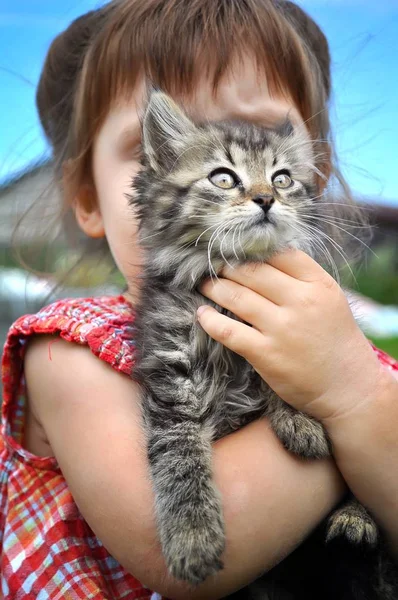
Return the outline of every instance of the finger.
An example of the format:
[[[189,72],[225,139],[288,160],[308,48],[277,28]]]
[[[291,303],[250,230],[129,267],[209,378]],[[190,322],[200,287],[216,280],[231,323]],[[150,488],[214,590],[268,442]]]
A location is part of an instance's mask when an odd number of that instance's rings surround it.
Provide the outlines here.
[[[261,330],[271,324],[276,317],[274,313],[277,308],[275,304],[250,289],[235,282],[221,278],[213,283],[209,280],[204,283],[200,288],[201,293],[219,305],[228,310],[246,322]]]
[[[307,254],[297,249],[290,249],[288,250],[276,255],[269,260],[268,264],[274,267],[280,271],[298,280],[305,282],[313,282],[323,278],[328,275],[324,269],[313,259]]]
[[[219,313],[218,311],[208,306],[203,306],[199,308],[197,313],[199,322],[203,328],[212,338],[238,354],[253,364],[258,357],[258,353],[263,354],[264,336],[256,330],[246,325]]]
[[[264,298],[280,306],[285,305],[288,301],[295,293],[294,285],[298,283],[296,279],[272,266],[266,263],[248,263],[235,268],[225,267],[221,274],[228,279],[249,288]]]

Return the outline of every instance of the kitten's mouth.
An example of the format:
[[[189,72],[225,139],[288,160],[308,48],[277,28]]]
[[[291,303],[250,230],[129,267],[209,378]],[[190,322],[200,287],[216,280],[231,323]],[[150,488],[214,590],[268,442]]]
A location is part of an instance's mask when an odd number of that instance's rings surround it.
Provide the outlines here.
[[[263,213],[263,214],[260,215],[256,223],[256,224],[261,226],[268,225],[275,225],[275,223],[271,216],[268,214]]]
[[[247,224],[245,228],[245,230],[249,230],[254,228],[263,228],[272,226],[276,226],[276,224],[274,220],[269,215],[262,213],[264,214],[257,215],[259,216],[255,219],[251,219]]]

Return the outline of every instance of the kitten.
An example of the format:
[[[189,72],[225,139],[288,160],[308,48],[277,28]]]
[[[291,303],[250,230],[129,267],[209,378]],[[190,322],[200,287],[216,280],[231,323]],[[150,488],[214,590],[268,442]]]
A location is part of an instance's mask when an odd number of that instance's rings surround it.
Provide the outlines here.
[[[221,500],[212,478],[212,442],[262,416],[267,416],[277,436],[289,451],[306,458],[321,458],[330,455],[330,444],[323,426],[310,417],[291,408],[278,397],[244,359],[210,338],[196,322],[196,309],[203,304],[215,305],[198,292],[198,285],[207,277],[217,277],[225,263],[234,266],[247,262],[264,262],[275,253],[292,246],[314,255],[313,245],[304,226],[304,214],[316,214],[317,187],[312,143],[304,126],[295,126],[288,120],[271,129],[240,122],[227,122],[196,124],[164,93],[153,92],[143,120],[143,168],[133,183],[135,193],[130,200],[140,222],[140,242],[146,253],[146,264],[142,277],[141,297],[137,310],[135,335],[137,354],[133,378],[140,382],[143,391],[142,408],[147,437],[149,462],[155,495],[155,508],[162,549],[169,569],[175,577],[196,585],[222,568],[221,556],[225,545]],[[353,542],[371,545],[376,542],[377,528],[367,512],[352,497],[329,521],[327,538],[346,536]],[[215,307],[225,314],[237,318],[220,307]]]

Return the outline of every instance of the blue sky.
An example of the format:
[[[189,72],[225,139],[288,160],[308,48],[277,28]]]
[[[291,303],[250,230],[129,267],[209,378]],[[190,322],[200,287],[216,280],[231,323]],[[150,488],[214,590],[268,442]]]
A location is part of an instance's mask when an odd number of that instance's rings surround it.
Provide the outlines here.
[[[335,93],[332,111],[332,118],[342,169],[354,191],[361,195],[383,202],[398,204],[398,59],[398,0],[299,0],[300,5],[307,10],[323,28],[331,44]],[[35,110],[34,94],[44,56],[53,37],[78,15],[102,3],[94,0],[0,0],[0,182],[46,151]]]

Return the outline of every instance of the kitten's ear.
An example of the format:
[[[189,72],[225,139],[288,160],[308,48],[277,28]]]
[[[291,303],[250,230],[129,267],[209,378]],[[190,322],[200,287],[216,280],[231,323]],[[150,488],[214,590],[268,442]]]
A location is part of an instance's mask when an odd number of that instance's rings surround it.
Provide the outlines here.
[[[185,114],[169,96],[161,92],[153,92],[150,97],[148,106],[143,121],[143,151],[149,161],[150,166],[156,171],[162,173],[168,172],[174,165],[180,155],[188,145],[190,134],[195,133],[196,127]]]
[[[293,134],[295,130],[291,120],[287,116],[284,121],[279,124],[276,130],[278,134],[282,137],[289,137]]]

